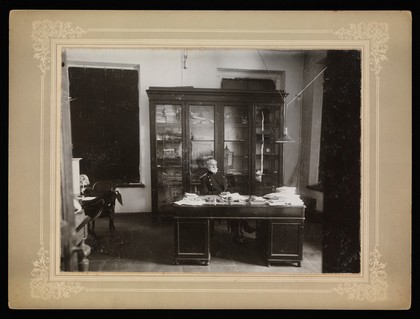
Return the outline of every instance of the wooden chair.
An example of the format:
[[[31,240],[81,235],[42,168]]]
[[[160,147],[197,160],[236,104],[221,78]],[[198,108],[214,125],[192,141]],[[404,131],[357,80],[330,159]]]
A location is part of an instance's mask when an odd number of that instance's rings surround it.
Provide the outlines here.
[[[112,234],[115,230],[114,222],[115,208],[115,202],[117,199],[121,205],[122,203],[122,198],[120,193],[116,189],[114,181],[105,180],[103,181],[99,181],[95,183],[92,188],[91,196],[97,197],[90,201],[85,203],[84,207],[86,214],[91,217],[91,231],[94,232],[95,224],[96,219],[103,217],[109,218],[109,230]]]

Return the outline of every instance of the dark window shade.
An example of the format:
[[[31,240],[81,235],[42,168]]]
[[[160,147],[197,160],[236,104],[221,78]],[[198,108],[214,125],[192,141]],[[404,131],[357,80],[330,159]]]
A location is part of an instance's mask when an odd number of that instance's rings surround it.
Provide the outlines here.
[[[138,94],[138,70],[100,68],[69,67],[70,101],[72,131],[73,157],[83,158],[80,162],[80,172],[89,176],[91,184],[99,180],[110,179],[120,183],[134,183],[139,182],[139,117]]]

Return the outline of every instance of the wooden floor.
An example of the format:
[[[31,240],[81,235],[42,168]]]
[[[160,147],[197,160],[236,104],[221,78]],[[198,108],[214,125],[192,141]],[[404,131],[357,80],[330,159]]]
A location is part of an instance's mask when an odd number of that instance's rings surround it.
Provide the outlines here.
[[[98,219],[95,226],[96,237],[91,236],[85,241],[93,249],[90,258],[89,272],[172,272],[189,273],[193,272],[202,273],[302,273],[314,274],[322,272],[322,254],[321,249],[322,227],[320,223],[305,221],[305,236],[303,248],[303,257],[302,266],[298,267],[294,264],[277,264],[267,267],[255,246],[255,235],[246,233],[247,239],[244,245],[240,246],[232,242],[230,235],[227,229],[225,221],[215,222],[215,229],[211,242],[211,259],[208,266],[193,264],[173,265],[174,238],[173,225],[170,221],[162,222],[153,221],[149,214],[131,214],[117,215],[115,219],[116,232],[111,235],[108,231],[108,219]]]

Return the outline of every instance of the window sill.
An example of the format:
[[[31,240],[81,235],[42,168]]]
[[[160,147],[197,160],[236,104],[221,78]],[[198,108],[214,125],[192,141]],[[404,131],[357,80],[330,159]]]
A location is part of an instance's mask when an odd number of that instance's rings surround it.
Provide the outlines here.
[[[144,188],[146,187],[145,184],[141,183],[122,183],[120,184],[116,184],[116,188]]]

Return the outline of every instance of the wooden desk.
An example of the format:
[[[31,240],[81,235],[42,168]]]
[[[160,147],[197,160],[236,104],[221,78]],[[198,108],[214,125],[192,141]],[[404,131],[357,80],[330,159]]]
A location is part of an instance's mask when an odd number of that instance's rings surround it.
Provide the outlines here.
[[[187,261],[195,261],[208,265],[211,257],[210,248],[210,221],[217,219],[252,219],[257,220],[256,240],[258,246],[267,265],[277,262],[294,262],[300,268],[303,254],[303,242],[305,211],[305,206],[270,206],[266,204],[252,205],[248,203],[243,205],[226,203],[206,204],[198,206],[175,205],[174,212],[174,232],[175,236],[174,255],[174,264]]]

